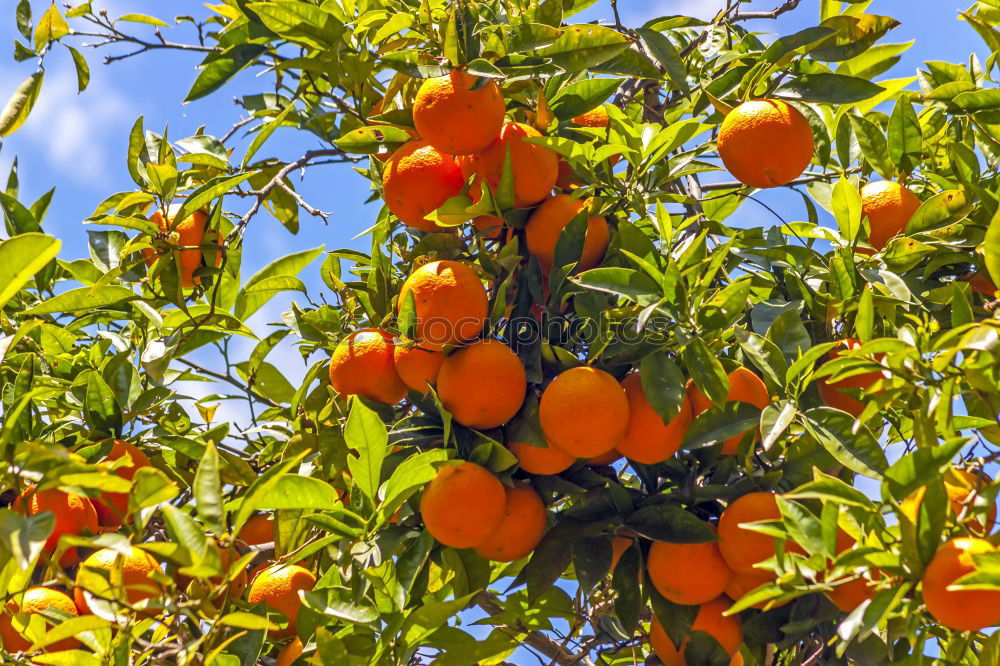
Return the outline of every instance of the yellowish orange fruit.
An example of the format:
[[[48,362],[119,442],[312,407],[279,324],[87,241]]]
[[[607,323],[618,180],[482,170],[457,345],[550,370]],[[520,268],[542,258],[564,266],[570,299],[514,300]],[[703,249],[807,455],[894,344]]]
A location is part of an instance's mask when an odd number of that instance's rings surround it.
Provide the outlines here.
[[[531,474],[540,475],[550,475],[557,474],[569,468],[576,462],[576,458],[567,454],[552,446],[539,447],[515,441],[508,443],[509,450],[517,457],[521,469]]]
[[[485,287],[476,272],[464,263],[451,260],[441,260],[427,263],[413,271],[404,283],[399,294],[399,307],[403,308],[411,294],[413,299],[417,341],[426,349],[439,350],[445,345],[454,345],[469,341],[478,336],[487,322],[488,302]]]
[[[128,493],[103,492],[98,499],[92,501],[97,512],[99,525],[103,527],[118,528],[128,517]],[[131,463],[115,468],[114,473],[131,482],[139,468],[152,466],[147,455],[134,445],[123,440],[116,439],[103,462],[112,462],[128,457]]]
[[[610,122],[608,113],[606,107],[602,105],[587,111],[573,118],[572,122],[577,125],[586,127],[597,128],[607,127]]]
[[[891,238],[903,232],[908,222],[922,203],[910,189],[890,181],[868,182],[861,190],[862,206],[862,216],[868,218],[870,227],[868,242],[876,250],[882,250]]]
[[[608,452],[620,443],[628,427],[629,415],[629,404],[625,391],[612,375],[597,368],[582,366],[569,369],[558,375],[545,389],[540,400],[539,413],[540,424],[549,443],[569,455],[579,458],[591,458]]]
[[[245,522],[239,532],[239,539],[248,545],[259,545],[274,542],[274,520],[272,515],[267,513],[261,513],[253,516]]]
[[[275,666],[290,666],[303,654],[304,646],[300,638],[296,636],[280,650],[276,658]]]
[[[922,580],[923,598],[929,613],[941,624],[956,631],[975,631],[1000,624],[1000,590],[947,590],[958,579],[975,571],[974,556],[996,552],[996,548],[987,540],[976,538],[955,538],[940,546],[925,570]]]
[[[866,404],[844,392],[845,389],[868,389],[883,377],[878,371],[862,373],[832,383],[823,378],[817,379],[817,387],[821,397],[826,405],[847,412],[856,418],[860,417],[864,410]],[[841,355],[843,349],[852,350],[861,347],[862,343],[859,339],[849,338],[840,341],[837,347],[829,352],[828,357],[832,360]]]
[[[177,244],[187,249],[179,249],[179,259],[181,283],[184,288],[191,288],[200,283],[200,278],[194,275],[195,271],[203,265],[203,250],[201,246],[205,244],[206,229],[209,219],[206,211],[198,210],[191,214],[175,226],[173,230],[177,235]],[[167,218],[163,216],[161,211],[157,210],[148,218],[164,233],[171,231],[170,227],[175,213],[179,211],[180,205],[174,204],[169,207]],[[152,248],[144,248],[142,252],[147,266],[151,266],[159,258]],[[221,231],[216,230],[216,244],[221,247],[216,251],[215,266],[221,265],[222,255],[222,240]],[[168,255],[164,255],[167,260],[173,260]]]
[[[427,79],[422,83],[415,97],[412,109],[414,124],[421,137],[441,152],[452,155],[466,155],[484,150],[493,142],[503,125],[506,108],[499,87],[492,79],[480,85],[477,77],[460,70],[454,70],[445,76]]]
[[[537,130],[530,126],[512,122],[506,122],[493,142],[484,150],[478,153],[458,158],[465,179],[476,175],[477,184],[482,178],[495,193],[500,182],[504,163],[509,149],[513,178],[514,200],[515,207],[522,208],[536,204],[549,195],[556,181],[558,173],[558,155],[547,147],[530,143],[524,139],[542,136]]]
[[[64,492],[55,488],[38,490],[33,486],[24,491],[14,504],[14,509],[28,516],[34,516],[44,512],[51,512],[54,517],[54,527],[43,547],[44,552],[51,554],[56,550],[60,537],[64,535],[77,535],[87,532],[93,534],[98,533],[98,517],[92,501],[87,497]],[[60,559],[60,563],[64,568],[76,564],[79,560],[75,546],[66,549]]]
[[[6,603],[6,613],[3,613],[4,607],[0,605],[0,644],[6,652],[12,653],[25,652],[31,647],[32,641],[24,637],[14,625],[12,615],[16,613],[22,613],[28,616],[41,614],[45,611],[56,610],[76,617],[79,613],[71,598],[61,591],[45,587],[35,586],[25,590],[19,601],[16,595]],[[66,638],[44,647],[43,652],[50,653],[76,649],[80,643],[74,638]],[[52,622],[45,618],[45,630],[52,629]]]
[[[491,535],[503,519],[506,503],[506,494],[503,484],[487,469],[474,463],[465,462],[458,465],[449,465],[441,468],[424,490],[420,502],[420,509],[425,527],[437,541],[447,546],[458,548],[473,548],[485,542]]]
[[[505,562],[514,562],[527,556],[540,542],[548,526],[545,506],[537,492],[529,487],[519,486],[505,488],[506,496],[503,515],[499,523],[487,539],[475,547],[475,551],[481,556],[494,561]]]
[[[316,582],[316,577],[312,572],[299,565],[289,564],[273,564],[260,571],[254,576],[250,586],[247,598],[250,604],[258,604],[263,602],[268,609],[281,613],[289,621],[285,630],[275,630],[271,632],[274,637],[286,637],[295,635],[298,613],[303,605],[298,592],[312,590]]]
[[[407,389],[395,368],[394,355],[394,342],[392,334],[382,330],[370,328],[356,331],[340,341],[331,356],[329,372],[331,386],[342,396],[357,395],[385,404],[395,404],[405,396]]]
[[[472,428],[485,429],[499,427],[516,415],[524,400],[527,387],[527,379],[525,369],[517,355],[503,342],[493,339],[484,339],[472,343],[446,356],[438,374],[437,389],[441,402],[458,423]]]
[[[729,504],[721,515],[718,526],[719,548],[722,556],[731,570],[738,574],[752,574],[762,572],[753,565],[775,556],[775,538],[771,536],[740,526],[744,524],[764,521],[781,520],[781,514],[774,494],[767,492],[752,492],[738,498]],[[786,543],[786,552],[803,552],[796,545]]]
[[[672,602],[684,605],[700,605],[722,595],[733,574],[722,557],[716,542],[692,543],[671,543],[655,541],[650,548],[646,564],[649,579],[663,597]]]
[[[747,368],[741,366],[728,374],[730,388],[725,401],[730,402],[736,401],[750,404],[762,411],[770,402],[770,395],[765,385],[761,379]],[[712,402],[693,382],[689,382],[689,396],[692,407],[693,416],[696,417],[713,406]],[[737,453],[743,434],[731,437],[723,442],[722,455],[733,455]]]
[[[624,437],[617,446],[617,450],[631,460],[645,464],[655,464],[666,460],[673,456],[683,442],[687,430],[693,418],[689,399],[685,393],[679,413],[666,424],[650,403],[642,387],[640,375],[634,371],[621,380],[621,384],[625,391],[629,405],[629,423]]]
[[[158,596],[164,592],[163,585],[153,579],[153,574],[160,574],[160,564],[147,552],[132,546],[126,554],[110,548],[101,549],[88,556],[81,564],[75,579],[74,598],[77,608],[81,614],[93,613],[88,604],[87,592],[102,600],[113,599],[133,606],[142,601]]]
[[[981,496],[991,482],[990,478],[984,474],[950,467],[944,475],[944,487],[949,500],[948,513],[952,520],[956,519],[965,509],[966,517],[963,522],[975,535],[988,536],[992,531],[995,524],[997,509],[995,503],[988,507],[985,526],[981,519],[973,516],[970,510],[966,509],[966,504]],[[902,512],[912,522],[917,523],[920,505],[926,492],[926,488],[922,486],[902,501],[900,507]]]
[[[425,216],[439,208],[449,199],[460,194],[465,182],[462,172],[452,155],[442,153],[423,140],[412,140],[397,149],[388,160],[382,177],[383,195],[386,205],[393,214],[406,225],[425,232],[443,231],[441,227]]]
[[[807,119],[796,109],[782,100],[754,100],[742,103],[727,114],[720,128],[717,140],[719,154],[725,166],[737,180],[752,187],[767,188],[784,185],[801,175],[812,159],[814,147],[813,135]]]
[[[731,605],[722,596],[701,605],[690,631],[702,631],[712,636],[730,656],[736,655],[743,638],[741,621],[737,615],[727,616],[723,615]],[[654,615],[650,629],[650,644],[656,654],[666,666],[688,666],[685,654],[689,639],[684,640],[679,649],[676,648],[659,621]]]
[[[774,580],[775,576],[773,572],[762,570],[755,570],[750,573],[734,573],[732,577],[724,590],[727,597],[734,601],[738,601],[751,592],[761,586]],[[760,609],[767,607],[768,602],[764,601],[753,605],[752,607]],[[779,607],[788,602],[774,603],[771,607]]]
[[[411,390],[421,393],[427,393],[429,385],[433,385],[436,380],[440,368],[444,361],[444,356],[441,351],[425,349],[414,343],[406,344],[406,343],[394,345],[394,361],[396,370],[403,382]]]
[[[525,227],[525,237],[528,251],[537,258],[543,273],[547,275],[554,267],[556,246],[565,227],[587,207],[588,202],[580,199],[574,199],[568,194],[557,194],[547,199],[533,211]],[[589,216],[582,254],[579,259],[578,270],[587,270],[599,264],[604,257],[609,243],[609,229],[605,217]]]

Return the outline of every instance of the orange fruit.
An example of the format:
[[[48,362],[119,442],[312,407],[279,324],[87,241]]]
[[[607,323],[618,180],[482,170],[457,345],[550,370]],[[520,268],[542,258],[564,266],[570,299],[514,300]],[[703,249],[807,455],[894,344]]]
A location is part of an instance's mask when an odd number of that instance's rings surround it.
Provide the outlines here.
[[[27,615],[41,614],[51,608],[76,617],[79,613],[71,598],[60,590],[37,586],[26,589],[18,604],[16,595],[7,602],[6,609],[8,613],[23,613]],[[23,636],[14,626],[12,617],[6,614],[0,614],[0,643],[5,651],[10,653],[25,652],[30,648],[33,642]],[[42,651],[50,653],[79,648],[79,642],[73,638],[67,638],[46,646]],[[53,627],[52,623],[46,617],[44,626],[46,632]]]
[[[924,572],[922,580],[923,597],[928,611],[940,624],[956,631],[975,631],[1000,624],[1000,590],[947,590],[956,580],[975,571],[973,556],[994,552],[995,548],[989,541],[977,538],[954,538],[940,546]]]
[[[674,603],[685,605],[698,605],[719,597],[723,593],[733,574],[720,554],[717,542],[691,543],[671,543],[655,541],[650,548],[646,564],[649,579],[663,597]]]
[[[275,666],[290,666],[303,654],[304,646],[300,638],[296,636],[278,652],[275,662]]]
[[[335,391],[344,396],[357,395],[385,404],[395,404],[405,396],[407,388],[397,372],[394,361],[394,343],[392,334],[382,330],[370,328],[356,331],[340,341],[331,356],[329,372],[330,382]]]
[[[552,446],[539,447],[515,441],[508,443],[508,448],[518,459],[520,468],[526,472],[537,475],[550,475],[557,474],[569,468],[576,462],[576,458],[566,454]]]
[[[558,170],[558,155],[547,147],[528,143],[523,139],[541,137],[540,133],[533,127],[513,122],[506,122],[492,143],[481,152],[459,158],[462,175],[466,180],[476,174],[476,182],[483,178],[494,193],[500,182],[506,157],[509,149],[513,176],[514,202],[515,207],[522,208],[536,204],[549,195],[556,181]]]
[[[274,564],[258,572],[251,583],[247,598],[250,604],[256,605],[263,602],[269,609],[283,614],[288,621],[287,629],[271,631],[271,635],[277,637],[282,636],[286,637],[295,635],[297,618],[302,603],[298,592],[312,590],[316,582],[316,577],[309,570],[294,564]]]
[[[877,591],[873,581],[860,576],[834,586],[832,590],[825,591],[824,594],[843,612],[848,613],[852,611],[865,601],[874,597]],[[836,550],[839,555],[855,547],[856,540],[839,527],[836,536]],[[876,574],[878,570],[873,570],[871,574]]]
[[[737,180],[752,187],[766,188],[784,185],[798,177],[811,162],[814,148],[813,134],[806,118],[794,107],[780,100],[753,100],[742,103],[727,114],[720,128],[717,140],[719,154],[724,165]]]
[[[528,486],[505,487],[506,497],[502,518],[488,538],[473,549],[482,557],[499,562],[514,562],[527,556],[540,542],[548,526],[546,508],[537,492]]]
[[[732,657],[731,661],[729,666],[744,666],[745,663],[742,655],[738,650]]]
[[[439,350],[445,345],[454,345],[469,341],[478,336],[487,323],[488,303],[486,290],[480,278],[473,269],[461,262],[449,260],[441,260],[427,263],[413,271],[403,284],[399,296],[398,307],[402,308],[412,293],[417,337],[423,347],[433,350]]]
[[[560,156],[557,167],[557,177],[555,187],[561,190],[566,190],[581,186],[582,182],[568,162]]]
[[[540,424],[548,442],[565,453],[580,458],[591,458],[607,453],[620,443],[627,429],[629,418],[629,404],[625,391],[612,375],[597,368],[582,366],[569,369],[559,374],[545,389],[540,400],[539,413]]]
[[[723,616],[731,605],[722,596],[701,605],[690,631],[702,631],[712,636],[730,656],[736,655],[743,640],[741,621],[738,616]],[[653,650],[666,666],[687,666],[687,661],[684,655],[689,639],[684,640],[678,650],[673,643],[654,614],[650,629],[650,643]]]
[[[608,466],[620,460],[624,457],[618,450],[616,447],[607,452],[591,458],[587,460],[587,466],[594,467]]]
[[[981,495],[992,481],[984,474],[956,468],[949,468],[944,475],[944,487],[949,500],[948,512],[952,520],[961,514],[967,504]],[[992,532],[995,523],[997,512],[996,504],[989,506],[985,527],[981,519],[968,514],[963,522],[974,534],[986,536]],[[901,502],[900,508],[910,521],[916,523],[920,506],[927,489],[922,486]]]
[[[127,518],[128,501],[129,493],[123,493],[103,492],[98,499],[92,501],[97,514],[99,525],[103,527],[118,528]],[[136,446],[123,440],[116,439],[103,462],[112,462],[127,457],[132,461],[128,464],[118,467],[113,472],[120,477],[131,481],[140,467],[151,467],[150,459]]]
[[[781,520],[781,515],[774,494],[769,492],[752,492],[740,497],[728,505],[721,515],[718,523],[719,551],[731,570],[738,574],[759,574],[767,570],[756,569],[754,565],[775,556],[775,538],[740,526],[742,524],[762,521]],[[786,552],[803,552],[793,544],[786,544]]]
[[[423,140],[411,140],[397,149],[389,159],[382,176],[383,195],[387,208],[404,224],[425,232],[443,231],[436,223],[425,218],[428,214],[439,208],[449,199],[461,193],[465,180],[460,169],[453,156],[442,153]]]
[[[242,542],[248,545],[259,545],[274,542],[274,517],[270,514],[264,513],[255,515],[246,521],[239,532],[239,537]]]
[[[578,125],[586,127],[597,128],[607,127],[610,122],[609,116],[606,107],[602,105],[587,111],[573,118],[572,122]]]
[[[484,339],[470,344],[445,357],[438,376],[437,389],[441,402],[457,422],[468,427],[483,429],[499,427],[515,416],[523,403],[527,387],[527,379],[525,369],[517,355],[503,342],[493,339]]]
[[[625,553],[634,543],[634,539],[624,536],[614,536],[611,540],[612,554],[611,565],[608,573],[613,573],[617,566],[621,558]]]
[[[203,250],[200,246],[205,244],[205,232],[209,217],[205,211],[197,210],[175,226],[173,230],[177,235],[177,244],[187,249],[179,249],[179,257],[181,284],[185,288],[191,288],[200,283],[200,278],[194,275],[195,271],[203,265]],[[169,231],[174,216],[181,206],[173,203],[168,209],[168,216],[164,218],[161,211],[157,210],[148,218],[164,233]],[[151,266],[158,259],[156,251],[146,247],[142,252],[147,266]],[[221,266],[222,256],[221,246],[223,241],[221,231],[216,230],[217,244],[221,248],[216,252],[215,267]]]
[[[631,460],[645,464],[654,464],[662,462],[673,456],[683,442],[688,427],[692,420],[690,400],[685,394],[679,413],[666,425],[650,403],[643,390],[639,373],[634,371],[621,380],[621,384],[625,391],[629,406],[629,418],[628,427],[622,440],[617,446],[617,450]]]
[[[730,402],[736,401],[748,403],[762,410],[770,403],[770,396],[764,382],[747,368],[741,366],[728,374],[730,388],[725,401]],[[696,417],[713,406],[712,402],[693,382],[689,382],[689,396],[691,403],[693,416]],[[743,434],[729,438],[723,442],[722,455],[732,455],[737,453]]]
[[[17,499],[13,508],[27,516],[33,516],[48,511],[54,515],[54,526],[42,549],[50,555],[56,550],[60,536],[65,535],[77,535],[87,532],[94,534],[98,532],[98,522],[97,513],[91,500],[87,497],[63,492],[55,488],[38,490],[33,486],[24,491]],[[76,564],[79,560],[75,546],[66,549],[60,559],[61,566],[68,567]]]
[[[568,194],[557,194],[547,199],[532,212],[525,227],[525,237],[528,251],[538,259],[543,273],[547,275],[554,266],[556,246],[563,230],[587,205],[586,201],[571,198]],[[579,270],[587,270],[599,264],[604,257],[609,243],[609,231],[606,218],[597,216],[589,216],[587,224],[583,249],[577,268]]]
[[[486,468],[471,462],[464,462],[456,466],[450,465],[442,467],[423,491],[420,502],[420,511],[426,528],[436,540],[445,545],[457,548],[473,548],[485,542],[503,520],[506,503],[506,494],[503,484]]]
[[[824,378],[817,379],[817,387],[821,397],[826,405],[846,412],[857,418],[863,413],[865,406],[861,401],[844,392],[845,389],[867,389],[876,383],[883,376],[878,371],[859,374],[834,382],[829,382]],[[860,347],[862,343],[859,339],[851,338],[839,341],[839,345],[829,352],[828,358],[832,360],[841,355],[840,347],[851,351]]]
[[[882,250],[891,238],[903,232],[910,219],[923,202],[909,189],[891,181],[868,182],[861,190],[862,206],[862,216],[868,218],[870,227],[868,242],[876,250]]]
[[[501,218],[491,215],[480,215],[472,220],[473,226],[487,239],[498,239],[500,236],[504,227],[504,222]]]
[[[415,97],[412,109],[414,124],[421,137],[440,152],[452,155],[466,155],[484,150],[493,142],[503,125],[506,109],[499,87],[492,79],[477,88],[479,78],[457,69],[444,76],[426,79],[421,85]]]
[[[996,286],[984,271],[978,271],[974,273],[970,272],[965,274],[961,279],[968,282],[973,292],[979,293],[985,296],[992,298],[996,294],[997,290]]]
[[[208,585],[214,589],[222,585],[228,576],[234,562],[238,561],[240,554],[233,548],[222,548],[215,537],[209,537],[209,548],[214,548],[219,555],[223,575],[207,578]],[[247,585],[248,581],[247,571],[244,569],[236,574],[229,583],[228,594],[230,598],[237,598],[241,596]],[[193,579],[178,572],[175,577],[178,588],[186,591]],[[224,588],[212,601],[221,600],[225,595]],[[200,592],[205,590],[196,590]]]
[[[422,394],[427,392],[429,385],[435,382],[440,368],[444,361],[444,356],[441,351],[430,350],[422,348],[414,343],[407,344],[394,344],[394,362],[397,373],[403,382],[409,389]]]
[[[148,552],[132,547],[126,555],[110,548],[104,548],[93,553],[82,562],[76,575],[74,593],[74,598],[78,612],[90,614],[93,612],[88,605],[89,592],[99,599],[114,599],[134,606],[140,602],[161,595],[164,591],[163,586],[151,576],[160,573],[160,565]]]
[[[734,573],[724,591],[726,596],[734,601],[738,601],[749,593],[761,586],[774,580],[775,576],[773,572],[762,570],[754,570],[750,573]],[[765,601],[754,604],[753,608],[764,609],[769,602]],[[783,603],[772,604],[772,608],[781,606],[788,602],[781,602]]]

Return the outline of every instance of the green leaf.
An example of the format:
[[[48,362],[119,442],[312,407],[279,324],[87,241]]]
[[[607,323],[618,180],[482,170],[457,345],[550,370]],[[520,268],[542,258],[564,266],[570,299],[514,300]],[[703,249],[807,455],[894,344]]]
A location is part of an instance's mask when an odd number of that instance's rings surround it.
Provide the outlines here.
[[[439,464],[448,459],[448,452],[443,449],[435,449],[411,456],[398,465],[388,480],[382,487],[382,501],[381,510],[384,516],[391,516],[395,511],[416,489],[420,488],[430,481],[437,473]]]
[[[58,10],[54,1],[39,20],[35,30],[34,37],[35,50],[39,53],[52,41],[57,40],[71,32],[69,26]]]
[[[977,90],[962,93],[952,98],[951,103],[963,110],[973,112],[1000,109],[1000,89],[992,88],[990,89]]]
[[[323,246],[291,254],[276,260],[263,268],[251,277],[237,295],[234,312],[237,317],[244,320],[264,306],[273,296],[282,291],[293,290],[304,291],[302,283],[294,278],[324,250]]]
[[[366,126],[355,129],[335,140],[334,143],[345,152],[355,154],[374,154],[383,152],[383,148],[391,151],[410,140],[411,136],[405,129],[383,125],[377,126]]]
[[[206,96],[220,88],[243,69],[252,63],[267,50],[266,46],[260,44],[240,43],[232,46],[217,54],[210,54],[201,65],[202,69],[183,102],[190,102]]]
[[[854,430],[854,419],[850,414],[828,407],[819,407],[808,410],[800,420],[807,432],[835,458],[851,471],[873,478],[881,478],[881,474],[888,466],[885,454],[874,437],[864,428]]]
[[[145,141],[145,133],[143,125],[144,116],[140,116],[133,125],[130,134],[129,145],[127,157],[127,167],[131,176],[136,184],[141,187],[145,187],[144,168],[144,164],[150,160],[147,145]]]
[[[641,28],[637,32],[646,44],[651,54],[665,70],[673,86],[685,95],[690,94],[690,88],[687,81],[687,71],[685,65],[673,43],[661,33],[651,29]]]
[[[128,512],[132,513],[155,506],[171,500],[179,494],[179,490],[175,483],[168,478],[161,470],[151,467],[142,467],[137,470],[133,479],[133,484],[129,496],[129,503]]]
[[[223,504],[218,451],[213,441],[209,440],[206,444],[205,451],[196,470],[193,486],[193,490],[198,516],[202,523],[217,536],[221,536],[225,530],[223,519]]]
[[[558,66],[571,73],[585,70],[603,63],[616,56],[630,45],[631,40],[620,32],[610,27],[590,24],[564,26],[563,32],[551,45],[536,51],[538,55],[549,58]]]
[[[32,37],[32,25],[31,21],[32,15],[30,0],[20,0],[15,12],[15,17],[18,30],[25,39],[30,40]]]
[[[92,370],[88,379],[84,403],[84,410],[87,423],[95,430],[110,434],[120,434],[123,423],[122,413],[112,390],[98,372]]]
[[[0,308],[7,304],[10,299],[57,255],[62,243],[57,239],[40,233],[32,232],[16,236],[0,243]]]
[[[560,89],[549,101],[549,107],[553,114],[560,120],[568,120],[600,106],[610,98],[622,83],[623,79],[613,78],[593,78],[574,82]]]
[[[26,517],[7,509],[0,509],[0,553],[4,553],[15,561],[21,570],[27,570],[36,562],[55,526],[55,515],[51,512],[45,512],[32,516]]]
[[[949,189],[939,193],[924,201],[908,222],[905,231],[907,235],[944,227],[965,217],[972,209],[972,204],[964,192],[960,190]]]
[[[385,426],[378,414],[356,397],[351,397],[350,409],[344,429],[344,437],[348,447],[356,451],[356,455],[348,455],[348,466],[355,482],[368,498],[374,501],[380,483],[381,471],[387,448],[388,438]]]
[[[715,534],[707,524],[692,513],[676,506],[665,504],[657,504],[641,508],[626,518],[625,523],[628,528],[642,536],[653,540],[671,543],[688,544],[716,541]]]
[[[260,148],[271,136],[277,129],[283,125],[288,115],[296,107],[290,103],[270,122],[263,126],[254,137],[247,149],[240,167],[245,169],[250,161]]]
[[[776,92],[777,96],[789,99],[836,104],[847,104],[862,101],[873,97],[884,91],[884,88],[859,77],[827,73],[818,73],[802,75],[782,85]]]
[[[900,97],[896,104],[889,121],[888,128],[888,148],[890,158],[901,173],[908,174],[914,170],[921,160],[922,154],[922,136],[920,122],[912,105],[906,97]]]
[[[845,177],[841,177],[834,186],[831,203],[841,236],[848,242],[853,242],[857,237],[861,227],[862,212],[862,202],[859,190],[854,184]]]
[[[762,59],[769,63],[777,63],[787,55],[791,54],[801,49],[806,53],[810,50],[804,48],[821,42],[837,32],[832,27],[814,26],[790,35],[779,38],[770,44],[763,54]]]
[[[58,295],[24,311],[24,314],[36,315],[43,314],[78,312],[116,305],[138,297],[131,289],[116,285],[106,285],[98,288],[85,287],[74,289]]]
[[[640,367],[640,377],[643,393],[666,425],[679,414],[681,406],[686,396],[685,383],[685,378],[673,360],[664,353],[655,353],[642,360]]]
[[[0,115],[0,137],[8,136],[19,128],[27,119],[37,99],[44,76],[44,71],[38,71],[22,82],[12,95]]]
[[[861,116],[850,114],[848,116],[856,134],[861,151],[870,165],[885,179],[890,179],[896,174],[889,156],[887,142],[885,135],[874,123]]]
[[[66,48],[70,51],[76,69],[78,85],[78,92],[83,92],[88,86],[90,79],[90,71],[89,66],[84,56],[76,49],[66,44]]]
[[[257,174],[257,170],[234,176],[219,176],[210,180],[206,183],[192,192],[173,216],[173,220],[184,220],[194,212],[206,207],[215,200],[229,192],[241,183]]]
[[[688,429],[682,449],[691,450],[711,446],[746,433],[757,428],[761,420],[761,410],[751,404],[733,400],[721,406],[713,406],[698,416]]]
[[[991,220],[983,239],[983,254],[987,270],[994,284],[1000,285],[1000,211],[998,211]]]
[[[266,492],[259,497],[255,498],[254,509],[261,510],[295,510],[310,509],[325,510],[340,502],[340,498],[337,490],[323,480],[317,478],[293,474],[279,474],[272,480]]]
[[[659,298],[657,285],[645,274],[633,269],[610,267],[603,267],[589,270],[571,278],[576,284],[588,289],[617,295],[645,306],[658,302]]]
[[[471,593],[449,601],[442,601],[426,603],[418,607],[408,615],[402,629],[402,640],[409,646],[418,646],[432,633],[447,622],[450,618],[467,606],[476,593]]]
[[[798,503],[786,499],[778,494],[776,498],[784,526],[789,535],[790,541],[803,547],[808,554],[823,553],[825,549],[823,539],[821,522],[811,513]]]
[[[714,403],[719,404],[725,400],[729,392],[729,382],[727,374],[716,356],[700,338],[695,338],[688,343],[682,354],[685,366],[695,385]]]
[[[131,13],[119,16],[117,20],[139,23],[162,27],[169,27],[169,24],[157,18],[151,16],[140,14]]]

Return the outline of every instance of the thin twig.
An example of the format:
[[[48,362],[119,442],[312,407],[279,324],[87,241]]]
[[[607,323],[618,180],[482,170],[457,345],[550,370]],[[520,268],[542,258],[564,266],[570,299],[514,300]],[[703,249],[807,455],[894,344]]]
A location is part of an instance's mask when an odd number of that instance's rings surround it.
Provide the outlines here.
[[[795,9],[800,4],[801,0],[786,0],[782,5],[770,11],[750,12],[744,13],[740,12],[738,7],[731,21],[738,21],[756,19],[775,19],[781,15]]]
[[[526,635],[521,641],[552,659],[554,663],[560,666],[595,666],[586,654],[574,654],[541,631],[528,631],[524,629]],[[475,603],[483,610],[492,616],[500,614],[504,611],[497,598],[491,593],[485,591],[478,594],[475,598]]]
[[[183,358],[178,358],[179,362],[201,373],[219,380],[224,381],[236,387],[249,393],[257,401],[272,407],[279,407],[281,406],[270,399],[255,392],[242,382],[231,376],[211,370],[200,365]]]

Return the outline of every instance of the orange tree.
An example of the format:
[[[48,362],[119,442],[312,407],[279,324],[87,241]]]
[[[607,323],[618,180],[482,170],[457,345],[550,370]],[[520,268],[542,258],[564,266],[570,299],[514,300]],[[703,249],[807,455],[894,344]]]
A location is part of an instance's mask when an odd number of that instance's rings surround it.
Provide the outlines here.
[[[0,195],[8,237],[0,245],[3,507],[0,511],[0,621],[5,663],[95,664],[489,664],[539,658],[552,664],[921,664],[1000,664],[1000,559],[994,527],[1000,403],[1000,202],[997,197],[1000,94],[987,83],[994,64],[929,62],[913,79],[882,80],[907,45],[881,42],[897,21],[867,13],[869,2],[821,0],[814,27],[765,42],[754,26],[801,8],[796,0],[757,12],[734,0],[710,22],[675,15],[624,26],[613,1],[603,23],[573,23],[593,0],[223,0],[176,25],[195,24],[198,42],[173,41],[163,20],[134,14],[115,17],[89,1],[65,9],[19,0],[14,58],[39,64],[0,113],[0,135],[16,132],[42,94],[46,61],[72,57],[84,89],[90,73],[79,39],[115,50],[108,61],[171,48],[206,53],[187,99],[211,96],[245,68],[262,73],[260,93],[240,100],[246,116],[220,139],[203,132],[177,141],[134,124],[126,158],[135,188],[94,200],[92,257],[66,260],[42,226],[48,201],[20,202],[16,177]],[[273,332],[258,337],[244,322],[277,293],[306,290],[299,276],[320,251],[281,257],[246,281],[240,275],[242,242],[263,210],[297,230],[299,211],[326,216],[296,191],[291,174],[329,161],[353,163],[372,188],[371,218],[354,226],[371,250],[331,250],[318,267],[324,296],[293,305]],[[217,422],[209,402],[185,403],[180,382],[196,378],[236,386],[256,427]],[[785,208],[770,227],[730,226],[760,188],[786,188]],[[996,2],[980,2],[962,16],[993,53],[1000,47]],[[293,342],[310,365],[296,386],[267,358],[277,345]],[[280,127],[307,135],[321,146],[287,160],[272,136]],[[235,335],[256,340],[249,358],[231,359],[227,342]]]

